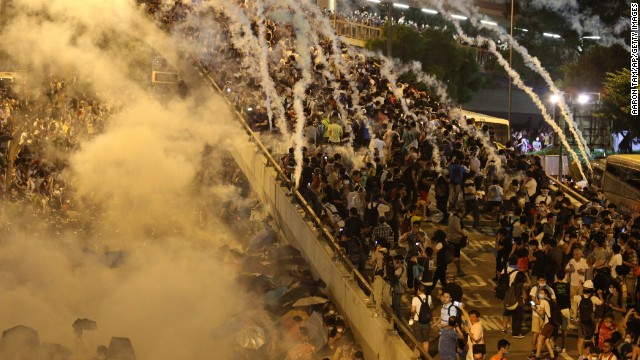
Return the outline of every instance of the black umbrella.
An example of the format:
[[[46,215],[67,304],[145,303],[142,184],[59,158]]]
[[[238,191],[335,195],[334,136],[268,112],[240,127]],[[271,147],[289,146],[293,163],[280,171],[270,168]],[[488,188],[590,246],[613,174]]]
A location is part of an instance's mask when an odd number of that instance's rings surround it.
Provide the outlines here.
[[[284,293],[280,299],[280,303],[285,306],[292,304],[299,299],[312,295],[315,291],[314,286],[305,284],[297,284],[290,288]]]
[[[73,329],[77,336],[81,336],[84,330],[85,331],[92,330],[96,330],[97,328],[97,324],[95,321],[85,318],[77,318],[72,325]]]

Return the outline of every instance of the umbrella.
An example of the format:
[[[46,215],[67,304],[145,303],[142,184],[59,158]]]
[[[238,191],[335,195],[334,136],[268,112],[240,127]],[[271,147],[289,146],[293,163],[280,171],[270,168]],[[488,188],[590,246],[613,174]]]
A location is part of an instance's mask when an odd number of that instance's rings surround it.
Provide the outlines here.
[[[254,236],[249,242],[247,248],[250,251],[258,251],[262,250],[267,247],[276,243],[277,241],[276,235],[274,231],[270,229],[265,229]]]
[[[324,347],[327,343],[327,333],[324,326],[322,315],[318,312],[313,312],[306,322],[306,327],[308,331],[309,337],[309,342],[317,349]]]
[[[311,297],[306,297],[298,300],[291,306],[295,307],[310,306],[312,305],[323,304],[329,301],[328,299],[316,296],[309,296]]]
[[[279,287],[275,289],[267,292],[266,292],[263,297],[264,301],[267,305],[273,306],[277,306],[279,304],[279,300],[282,296],[288,289],[287,287]]]
[[[240,283],[247,287],[247,289],[256,290],[262,289],[271,290],[277,287],[273,282],[270,276],[264,274],[256,273],[252,274],[241,274],[238,279]],[[261,294],[265,291],[260,291]]]
[[[108,349],[108,359],[121,360],[135,360],[136,358],[134,350],[131,342],[129,338],[123,337],[112,337]]]
[[[76,336],[81,336],[83,332],[83,331],[92,330],[96,330],[97,328],[97,323],[94,321],[89,319],[83,318],[82,319],[78,318],[79,319],[76,319],[72,325],[74,332],[78,335]]]
[[[309,317],[309,315],[306,311],[299,309],[294,309],[289,311],[284,315],[281,318],[282,321],[289,320],[287,319],[292,319],[296,316],[300,317],[302,320],[300,324],[302,326],[304,326]]]
[[[286,293],[281,297],[280,302],[281,304],[285,305],[293,303],[299,299],[305,297],[307,297],[311,295],[314,289],[314,287],[310,285],[304,284],[299,284],[298,284],[288,289]]]
[[[256,326],[249,326],[237,332],[235,336],[236,341],[242,348],[256,350],[262,347],[266,343],[265,336],[265,332],[263,328]]]
[[[33,354],[29,355],[31,352],[36,351],[40,344],[38,332],[32,328],[25,326],[19,325],[6,330],[2,333],[2,337],[0,341],[0,357],[5,358],[1,355],[7,356],[10,355],[14,356],[18,354],[25,356],[27,358]]]

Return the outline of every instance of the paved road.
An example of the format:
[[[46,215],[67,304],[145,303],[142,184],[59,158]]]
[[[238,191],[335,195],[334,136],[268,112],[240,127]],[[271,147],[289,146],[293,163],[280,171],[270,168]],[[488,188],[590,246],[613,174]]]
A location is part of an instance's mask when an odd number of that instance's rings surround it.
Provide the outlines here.
[[[481,314],[481,318],[484,328],[485,341],[487,345],[488,354],[487,358],[495,353],[498,340],[505,337],[511,344],[511,350],[507,358],[512,359],[525,359],[530,353],[532,346],[532,339],[531,334],[528,330],[530,314],[525,314],[525,339],[515,339],[509,334],[501,333],[503,308],[501,300],[495,299],[493,290],[496,284],[492,279],[495,275],[495,258],[493,254],[494,244],[494,236],[490,234],[498,227],[488,218],[483,218],[481,231],[469,232],[469,245],[462,253],[462,267],[467,276],[455,280],[464,289],[463,302],[466,309],[477,309]],[[561,353],[559,358],[570,359],[575,359],[579,356],[576,350],[577,331],[573,325],[569,330],[566,346],[567,352]],[[431,235],[436,227],[445,230],[445,226],[428,223],[422,227]],[[432,354],[437,350],[437,343],[433,332],[430,345]],[[465,228],[470,229],[471,222],[467,218]],[[449,271],[454,270],[454,264],[449,264]],[[408,302],[405,309],[408,315],[409,309]]]

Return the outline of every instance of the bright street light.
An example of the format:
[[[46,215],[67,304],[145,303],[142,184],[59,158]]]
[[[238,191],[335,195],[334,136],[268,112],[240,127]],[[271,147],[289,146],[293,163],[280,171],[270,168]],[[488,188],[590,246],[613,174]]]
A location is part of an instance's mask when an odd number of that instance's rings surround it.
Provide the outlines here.
[[[435,10],[424,8],[422,8],[422,12],[424,12],[430,14],[437,14],[439,13]]]
[[[460,15],[452,14],[451,17],[455,19],[462,20],[467,20],[467,17]]]
[[[382,2],[379,0],[366,0],[369,2],[378,3]]]
[[[587,94],[580,94],[577,99],[577,101],[578,103],[583,105],[588,103],[590,100],[590,96]]]
[[[598,40],[602,38],[599,36],[584,36],[583,39],[589,39]]]
[[[551,103],[556,104],[560,100],[560,96],[556,94],[552,94],[549,99]]]
[[[543,36],[547,37],[556,38],[561,38],[561,36],[557,34],[549,33],[543,33]]]
[[[492,26],[497,26],[498,24],[496,22],[484,20],[481,20],[481,23]]]
[[[398,3],[393,3],[393,6],[397,8],[408,9],[409,7],[409,5]]]

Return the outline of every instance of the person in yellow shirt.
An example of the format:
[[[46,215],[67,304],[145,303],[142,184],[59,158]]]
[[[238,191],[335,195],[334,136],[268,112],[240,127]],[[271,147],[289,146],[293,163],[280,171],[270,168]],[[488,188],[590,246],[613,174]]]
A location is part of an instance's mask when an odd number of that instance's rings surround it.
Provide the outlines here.
[[[508,360],[503,355],[508,354],[510,347],[510,343],[506,339],[502,339],[500,340],[499,340],[497,345],[498,349],[498,353],[492,356],[489,360]]]
[[[337,119],[333,118],[331,121],[331,123],[328,127],[328,139],[330,144],[333,145],[338,145],[340,144],[343,133],[342,127],[337,123]]]

